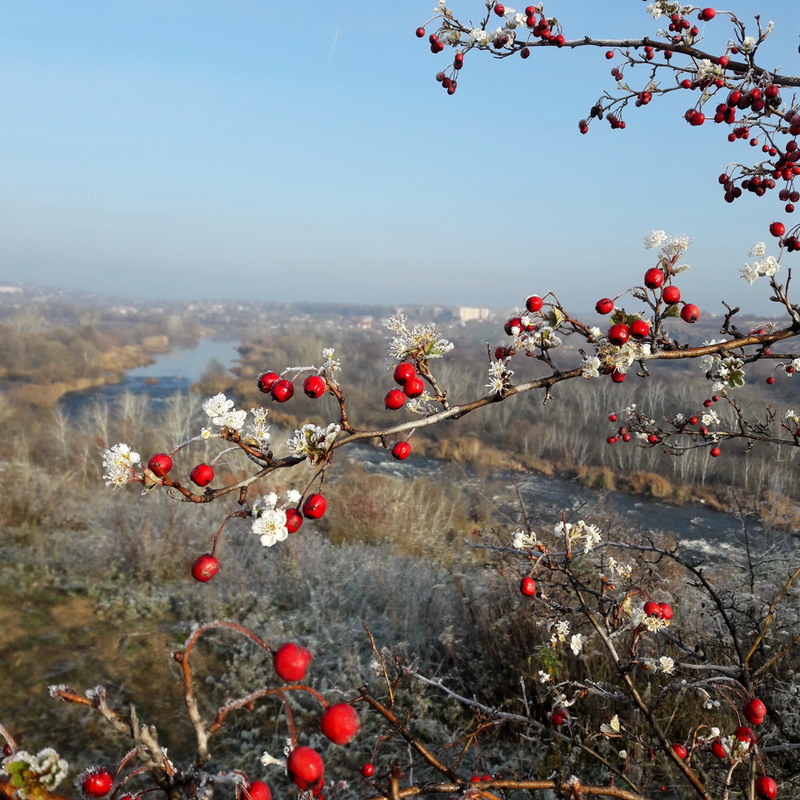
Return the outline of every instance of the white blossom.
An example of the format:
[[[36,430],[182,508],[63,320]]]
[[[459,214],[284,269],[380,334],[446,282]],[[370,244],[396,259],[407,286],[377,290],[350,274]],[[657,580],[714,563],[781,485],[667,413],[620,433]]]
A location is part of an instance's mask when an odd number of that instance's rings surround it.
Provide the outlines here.
[[[750,36],[745,36],[743,40],[740,45],[740,50],[745,53],[750,53],[754,50],[756,45],[756,41],[754,37]]]
[[[539,670],[538,677],[540,683],[546,683],[551,680],[551,676],[546,672],[542,670]]]
[[[675,664],[672,658],[667,656],[663,656],[658,659],[658,669],[661,673],[666,674],[671,674],[674,670]]]
[[[138,479],[134,469],[135,465],[141,462],[139,453],[132,451],[129,445],[122,443],[118,443],[105,451],[103,457],[104,477],[106,485],[116,488]]]
[[[652,249],[661,246],[663,242],[667,239],[667,235],[665,231],[661,230],[653,230],[644,238],[644,245],[645,249]]]
[[[285,511],[272,508],[268,508],[260,512],[258,517],[253,522],[251,528],[252,532],[260,537],[260,543],[265,547],[270,547],[278,542],[283,541],[288,537],[288,530],[286,526],[286,515]]]
[[[222,392],[204,401],[202,405],[204,411],[213,424],[217,425],[221,428],[228,428],[234,430],[240,430],[243,426],[247,417],[247,412],[243,410],[234,410],[234,400],[228,399]]]
[[[600,359],[596,356],[590,356],[583,359],[581,367],[581,376],[587,379],[599,377],[599,371],[601,364]]]
[[[582,634],[578,633],[579,634],[573,634],[570,639],[570,648],[575,656],[579,655],[583,648],[584,638]]]
[[[394,365],[397,361],[410,360],[421,358],[438,358],[453,349],[453,344],[439,335],[433,324],[421,325],[415,325],[410,331],[407,327],[405,314],[396,314],[387,320],[386,327],[395,334],[389,345],[389,358],[387,362],[387,367]]]
[[[761,241],[755,243],[749,252],[750,257],[763,258],[766,254],[766,247],[765,242]]]
[[[468,38],[469,43],[479,47],[486,47],[489,42],[489,37],[485,30],[477,28],[470,30]]]
[[[307,459],[310,466],[320,463],[325,459],[333,443],[341,428],[338,424],[331,423],[325,429],[309,423],[296,430],[288,442],[290,453],[297,456],[303,456]]]
[[[521,529],[512,534],[512,540],[513,546],[517,549],[522,549],[536,547],[538,541],[535,532],[527,532]]]
[[[718,415],[716,411],[712,409],[708,409],[707,411],[703,413],[701,417],[701,421],[702,425],[707,427],[713,425],[719,424],[720,420]]]

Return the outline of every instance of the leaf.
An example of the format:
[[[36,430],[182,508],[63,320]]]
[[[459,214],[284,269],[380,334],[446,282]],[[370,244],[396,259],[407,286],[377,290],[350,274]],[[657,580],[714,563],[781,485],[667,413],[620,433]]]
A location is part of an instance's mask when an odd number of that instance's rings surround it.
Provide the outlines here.
[[[601,724],[600,730],[602,734],[611,737],[616,737],[621,735],[621,727],[618,715],[615,714],[607,725],[606,723]]]

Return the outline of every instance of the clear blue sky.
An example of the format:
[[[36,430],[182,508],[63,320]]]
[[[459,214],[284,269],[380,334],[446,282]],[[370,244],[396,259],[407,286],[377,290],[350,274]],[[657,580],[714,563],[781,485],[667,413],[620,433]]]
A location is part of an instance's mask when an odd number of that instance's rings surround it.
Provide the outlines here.
[[[536,50],[528,61],[469,56],[455,97],[447,97],[433,77],[447,62],[414,37],[415,27],[426,22],[434,0],[363,4],[347,0],[295,3],[266,0],[3,0],[0,9],[0,279],[141,296],[514,306],[530,293],[552,290],[578,311],[637,282],[653,258],[641,241],[652,228],[691,235],[695,242],[685,258],[694,268],[679,280],[685,297],[716,313],[722,299],[761,311],[768,307],[766,286],[748,286],[738,275],[749,249],[774,218],[785,218],[776,197],[725,204],[716,177],[730,161],[750,155],[745,144],[728,145],[722,126],[689,127],[682,119],[686,97],[628,111],[625,132],[597,125],[581,137],[576,124],[603,90],[615,88],[601,50]],[[654,34],[658,27],[639,0],[598,5],[595,0],[552,0],[545,9],[562,20],[568,37]],[[732,1],[729,7],[746,19],[762,8],[777,28],[767,61],[793,75],[799,73],[797,0]],[[479,18],[485,8],[480,0],[450,0],[458,16]]]

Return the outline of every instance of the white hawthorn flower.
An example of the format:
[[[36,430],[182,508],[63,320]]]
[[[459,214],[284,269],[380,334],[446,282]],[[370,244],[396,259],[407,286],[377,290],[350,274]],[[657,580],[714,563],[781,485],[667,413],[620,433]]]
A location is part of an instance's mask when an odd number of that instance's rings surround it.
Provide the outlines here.
[[[69,769],[67,761],[60,757],[53,748],[48,747],[41,750],[35,755],[23,750],[18,750],[11,755],[0,761],[0,772],[9,773],[9,767],[13,764],[25,764],[24,770],[32,773],[38,783],[45,789],[52,792],[65,778]],[[28,796],[21,787],[16,791],[16,795],[24,798]]]
[[[138,479],[133,467],[140,462],[140,454],[130,450],[130,446],[124,443],[118,443],[105,451],[103,457],[104,477],[106,485],[116,488]]]
[[[666,674],[671,674],[674,670],[675,664],[672,658],[665,656],[661,656],[658,661],[658,668],[661,673]]]
[[[260,512],[258,517],[254,521],[251,528],[252,532],[260,537],[260,543],[265,547],[270,547],[288,538],[288,530],[286,526],[286,515],[285,511],[272,508],[268,508]]]
[[[471,30],[468,37],[469,43],[478,47],[486,47],[489,42],[489,37],[485,30],[476,28]]]
[[[585,358],[581,366],[581,376],[587,379],[599,377],[599,371],[601,364],[600,359],[596,356],[591,356]]]
[[[690,246],[692,242],[691,238],[684,234],[682,234],[671,237],[663,247],[664,252],[671,257],[674,257],[683,252]]]
[[[549,622],[548,628],[551,635],[550,642],[551,647],[555,647],[560,642],[565,642],[569,634],[570,629],[569,622],[565,620],[550,619]]]
[[[512,542],[515,549],[522,549],[536,547],[538,541],[535,532],[532,531],[529,533],[520,529],[512,534]]]
[[[751,285],[757,280],[760,275],[757,268],[757,265],[748,263],[742,267],[741,272],[742,277]]]
[[[333,423],[329,424],[325,429],[309,423],[296,430],[288,442],[290,453],[297,456],[303,456],[307,459],[310,466],[320,463],[325,459],[334,441],[340,430],[340,425]]]
[[[766,254],[766,247],[765,242],[761,241],[755,243],[749,252],[749,256],[759,258],[763,258]]]
[[[204,401],[202,405],[204,411],[213,424],[217,425],[221,428],[229,428],[233,430],[240,430],[244,424],[247,417],[247,412],[243,410],[234,410],[234,400],[228,399],[222,392]]]
[[[440,337],[433,324],[421,325],[416,325],[408,331],[405,314],[396,314],[387,320],[386,327],[395,334],[389,345],[389,358],[387,364],[394,365],[397,361],[412,360],[419,358],[438,358],[453,349],[454,345],[446,339]]]
[[[745,36],[740,46],[740,50],[745,53],[750,53],[755,49],[756,41],[754,37],[750,36]]]
[[[286,492],[287,501],[292,505],[296,505],[300,500],[302,496],[300,492],[294,489],[291,489]]]
[[[546,672],[540,669],[538,675],[539,682],[543,684],[548,682],[551,680],[551,676]]]
[[[667,238],[666,232],[662,230],[652,230],[644,239],[644,245],[645,249],[650,249],[660,247]]]
[[[584,638],[582,634],[578,633],[579,634],[573,634],[570,639],[570,648],[575,656],[579,655],[582,651],[583,647]]]
[[[701,417],[701,421],[702,425],[707,427],[713,425],[719,424],[720,420],[718,415],[716,411],[712,409],[708,409]]]

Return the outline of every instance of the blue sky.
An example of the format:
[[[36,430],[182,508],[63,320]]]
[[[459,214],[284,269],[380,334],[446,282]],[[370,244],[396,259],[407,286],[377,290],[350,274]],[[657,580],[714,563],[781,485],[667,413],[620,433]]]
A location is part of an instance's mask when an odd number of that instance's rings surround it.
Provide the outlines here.
[[[762,312],[768,308],[766,286],[748,286],[738,275],[753,242],[765,238],[770,220],[786,218],[776,197],[724,203],[716,177],[730,161],[750,156],[744,143],[728,144],[722,126],[689,127],[681,118],[689,99],[682,97],[627,111],[625,132],[595,124],[587,137],[577,133],[577,122],[603,90],[615,88],[602,50],[536,50],[528,61],[469,55],[455,96],[447,97],[433,77],[447,62],[413,34],[430,16],[432,0],[364,5],[347,0],[296,4],[257,0],[75,0],[5,0],[0,6],[0,279],[147,297],[224,298],[514,306],[531,293],[552,290],[577,311],[640,281],[653,256],[641,246],[644,235],[655,227],[695,239],[685,258],[694,268],[679,279],[685,297],[711,312],[720,312],[720,298]],[[639,0],[619,0],[599,14],[596,0],[553,0],[545,9],[562,20],[567,37],[653,35],[658,27]],[[766,63],[799,73],[796,0],[764,0],[730,5],[744,20],[761,9],[777,22]],[[450,0],[457,16],[478,18],[485,8],[480,0]],[[726,24],[718,18],[707,31],[727,40]]]

